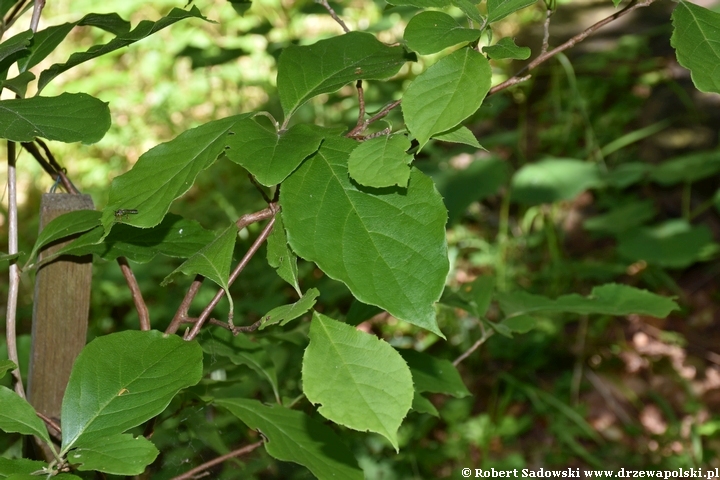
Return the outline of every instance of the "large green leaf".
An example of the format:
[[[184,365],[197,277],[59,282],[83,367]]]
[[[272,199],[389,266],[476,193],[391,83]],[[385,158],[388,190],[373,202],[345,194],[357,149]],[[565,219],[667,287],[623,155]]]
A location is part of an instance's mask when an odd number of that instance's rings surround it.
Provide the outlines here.
[[[159,452],[152,442],[141,436],[135,437],[129,434],[118,434],[102,438],[75,449],[69,456],[69,461],[73,464],[79,464],[78,471],[98,471],[116,475],[139,475],[143,473],[148,465],[154,461]]]
[[[252,114],[242,114],[210,122],[184,132],[174,139],[153,148],[142,155],[130,171],[113,179],[110,189],[108,204],[103,212],[102,221],[106,234],[119,220],[115,214],[117,210],[133,209],[139,211],[122,222],[142,228],[148,228],[159,224],[167,212],[171,203],[191,188],[198,174],[211,165],[224,150],[236,124]]]
[[[674,30],[671,39],[671,44],[675,48],[678,61],[682,66],[690,70],[693,82],[698,89],[707,93],[711,92],[720,93],[720,14],[684,0],[680,0],[672,15]]]
[[[48,466],[46,462],[34,461],[20,458],[12,459],[0,457],[0,479],[5,479],[20,474],[29,475],[42,469]],[[33,479],[43,478],[41,477],[33,477]]]
[[[133,30],[118,35],[109,42],[103,45],[94,45],[85,52],[73,53],[65,63],[53,65],[41,73],[38,83],[38,92],[57,76],[71,68],[87,61],[128,46],[153,34],[183,19],[192,17],[205,19],[195,5],[188,11],[177,8],[173,8],[168,15],[155,22],[143,20]],[[120,33],[119,23],[115,23],[115,29]]]
[[[324,40],[309,46],[290,46],[283,50],[278,61],[278,70],[277,83],[281,104],[286,117],[290,116],[295,110],[309,99],[317,95],[336,91],[345,85],[360,79],[371,80],[379,80],[386,79],[396,74],[405,62],[411,59],[402,47],[390,47],[377,40],[373,35],[362,32],[351,32]]]
[[[288,130],[280,133],[268,129],[259,124],[255,119],[248,118],[238,123],[234,130],[234,134],[227,139],[229,148],[225,153],[229,159],[241,165],[256,178],[258,182],[266,186],[271,186],[281,183],[307,157],[317,150],[323,138],[318,129],[313,126],[302,124],[295,125]]]
[[[249,427],[260,431],[269,440],[264,444],[268,454],[279,460],[297,463],[307,467],[319,480],[364,480],[364,475],[352,453],[339,437],[328,427],[312,419],[300,411],[291,410],[278,405],[268,407],[255,400],[245,399],[219,399],[213,403],[227,409]]]
[[[602,184],[599,170],[596,164],[572,159],[546,159],[539,162],[526,165],[516,172],[512,179],[512,199],[517,202],[529,205],[544,203],[551,203],[562,200],[571,200],[584,191]]]
[[[33,142],[37,137],[69,143],[74,142],[93,143],[99,141],[110,127],[110,117],[108,105],[100,100],[83,93],[64,93],[56,97],[34,97],[23,99],[0,100],[0,138],[18,142]]]
[[[100,225],[100,220],[101,212],[93,210],[77,210],[58,216],[47,224],[40,233],[36,242],[30,255],[31,260],[36,255],[39,250],[50,243],[63,238],[90,230]]]
[[[304,162],[283,184],[280,197],[290,245],[301,257],[315,262],[328,275],[345,283],[360,301],[379,306],[399,318],[442,335],[437,326],[433,305],[441,295],[449,267],[445,234],[446,212],[431,180],[419,171],[413,170],[406,190],[362,191],[348,179],[347,160],[356,142],[342,138],[328,138],[317,153]]]
[[[410,164],[414,157],[406,153],[411,147],[411,142],[404,134],[383,136],[368,140],[363,142],[354,149],[350,155],[348,163],[349,176],[361,185],[377,188],[395,186],[406,187],[410,176]]]
[[[453,128],[476,111],[480,106],[490,88],[492,72],[487,59],[480,53],[470,48],[463,48],[443,58],[417,77],[408,87],[403,97],[402,105],[403,115],[408,128],[417,140],[421,149],[433,135]]]
[[[96,338],[85,347],[75,361],[63,400],[61,417],[63,439],[62,446],[64,454],[76,445],[88,446],[102,438],[122,433],[146,421],[162,412],[180,389],[196,384],[202,376],[202,351],[196,341],[187,342],[176,336],[166,336],[157,331],[124,331]]]
[[[267,256],[268,264],[275,269],[279,276],[291,285],[299,295],[303,295],[299,287],[298,276],[297,257],[288,246],[286,233],[283,221],[281,215],[276,215],[273,229],[267,240]]]
[[[398,450],[397,430],[411,407],[413,398],[413,379],[409,368],[401,356],[387,343],[373,335],[362,332],[349,325],[334,320],[316,312],[311,323],[310,334],[310,343],[305,352],[302,370],[303,391],[311,403],[320,405],[318,412],[333,422],[361,431],[371,431],[384,435]]]
[[[666,317],[671,311],[679,309],[676,302],[668,298],[657,295],[648,291],[625,285],[617,284],[607,284],[593,288],[589,296],[585,297],[575,294],[560,296],[555,301],[546,297],[523,292],[499,293],[498,300],[501,308],[507,316],[516,316],[529,313],[546,312],[564,312],[584,315],[591,314],[620,315],[639,314],[662,318]]]
[[[415,391],[420,393],[425,392],[438,393],[450,395],[460,398],[470,395],[457,370],[450,361],[442,359],[410,349],[400,349],[398,351],[411,370]]]
[[[413,17],[408,23],[405,29],[404,38],[409,48],[423,55],[433,54],[451,46],[477,41],[480,37],[482,31],[462,27],[452,16],[436,11],[424,11]]]
[[[261,330],[268,326],[276,324],[284,325],[308,312],[315,304],[316,300],[320,293],[317,289],[311,287],[300,300],[292,304],[279,306],[273,309],[263,316],[263,322],[260,327]]]
[[[534,4],[537,0],[488,0],[487,4],[488,16],[488,23],[494,23],[517,11]]]
[[[33,407],[24,399],[19,396],[13,391],[4,386],[0,386],[0,415],[0,430],[10,433],[19,433],[25,435],[35,435],[49,444],[50,440],[47,430],[42,420],[37,416]]]
[[[491,46],[486,46],[482,48],[483,52],[487,53],[489,57],[496,60],[501,59],[515,59],[524,60],[530,57],[531,53],[531,49],[528,47],[520,47],[515,44],[514,39],[509,37],[505,37],[500,39],[497,43]]]

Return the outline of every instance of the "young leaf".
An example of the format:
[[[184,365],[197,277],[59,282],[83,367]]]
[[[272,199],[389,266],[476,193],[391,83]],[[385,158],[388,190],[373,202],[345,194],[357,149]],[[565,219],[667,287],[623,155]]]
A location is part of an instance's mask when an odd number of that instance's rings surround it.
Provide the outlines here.
[[[90,230],[100,224],[100,220],[101,212],[93,210],[77,210],[62,215],[55,218],[46,225],[40,233],[36,242],[30,255],[30,259],[34,258],[38,251],[50,243],[63,238]]]
[[[439,52],[451,46],[473,42],[480,38],[481,31],[462,27],[452,16],[436,11],[424,11],[413,17],[408,23],[405,29],[404,38],[409,48],[423,55],[427,55]]]
[[[179,390],[196,384],[202,376],[202,351],[196,341],[187,342],[176,336],[166,336],[159,332],[124,331],[96,338],[85,347],[75,361],[62,404],[62,449],[64,454],[82,441],[84,447],[104,437],[119,434],[146,421],[162,412]]]
[[[441,141],[452,143],[459,143],[468,145],[480,149],[484,148],[480,145],[475,136],[466,126],[459,125],[449,130],[433,135],[432,138]]]
[[[1,360],[0,363],[0,378],[1,378],[8,372],[13,370],[17,368],[17,365],[13,362],[9,360],[5,359],[7,360]]]
[[[297,463],[306,467],[320,480],[361,480],[365,478],[352,453],[339,437],[328,427],[312,419],[300,411],[291,410],[278,405],[268,407],[255,400],[245,399],[218,399],[213,403],[227,409],[250,428],[258,430],[269,440],[264,444],[268,454],[279,460]]]
[[[545,312],[564,312],[585,315],[589,314],[622,315],[636,314],[652,316],[658,318],[665,318],[671,311],[679,309],[675,301],[647,291],[626,285],[616,284],[607,284],[593,288],[589,296],[585,297],[575,294],[561,296],[554,300],[545,297],[524,292],[502,293],[497,294],[500,307],[507,316],[515,316],[528,313]]]
[[[0,87],[5,88],[13,92],[19,97],[24,98],[26,93],[28,84],[35,79],[35,75],[31,72],[24,72],[11,79],[0,82]]]
[[[282,326],[303,315],[311,309],[315,305],[316,299],[320,294],[317,289],[311,288],[295,303],[274,308],[263,317],[263,322],[259,329],[261,330],[268,326],[273,325],[278,323]]]
[[[69,57],[68,61],[62,64],[55,64],[41,73],[38,83],[38,92],[42,90],[45,86],[57,76],[73,67],[90,60],[127,46],[132,44],[183,19],[192,17],[205,19],[195,5],[188,11],[177,8],[173,8],[169,14],[156,22],[145,20],[139,22],[135,29],[126,33],[120,34],[106,44],[93,46],[85,52],[80,52],[74,53]]]
[[[600,186],[602,182],[597,164],[573,159],[546,159],[536,163],[528,164],[519,169],[514,175],[511,182],[512,190],[511,198],[515,201],[527,205],[534,205],[544,203],[551,203],[562,200],[571,200],[587,189]]]
[[[255,176],[258,182],[266,186],[272,186],[281,183],[306,158],[317,150],[323,138],[318,129],[309,125],[299,124],[282,133],[271,131],[260,125],[255,119],[249,118],[238,123],[234,130],[234,134],[227,139],[229,148],[225,153],[228,158],[234,162],[239,164]]]
[[[398,352],[407,363],[412,374],[415,391],[419,393],[426,392],[445,394],[460,398],[470,395],[457,370],[450,361],[438,358],[410,349],[399,349]]]
[[[537,323],[537,319],[531,316],[527,315],[519,315],[512,317],[506,318],[501,321],[500,324],[508,328],[511,332],[516,333],[526,333],[535,328]]]
[[[108,204],[103,211],[102,222],[106,233],[117,223],[115,212],[120,209],[137,209],[139,214],[130,216],[122,222],[146,229],[159,224],[167,212],[171,203],[190,189],[199,173],[210,166],[224,150],[230,135],[237,123],[252,114],[242,114],[210,122],[184,132],[171,141],[156,146],[142,155],[130,171],[113,179],[110,189]]]
[[[708,93],[720,93],[720,46],[718,42],[718,33],[720,29],[720,14],[684,0],[680,0],[674,10],[672,16],[674,30],[671,39],[671,45],[675,48],[678,61],[682,66],[690,70],[693,82],[699,90]]]
[[[530,57],[531,53],[531,49],[527,47],[521,47],[517,46],[512,38],[508,37],[503,37],[495,45],[482,47],[482,51],[488,54],[489,57],[496,60],[503,59],[511,59],[524,60]]]
[[[19,396],[13,391],[4,386],[0,386],[0,404],[2,407],[0,410],[0,430],[10,433],[19,433],[25,435],[36,435],[48,444],[50,444],[50,439],[45,425],[41,419],[37,416],[34,408],[24,399]]]
[[[377,40],[373,35],[362,32],[350,32],[343,35],[332,37],[309,46],[290,46],[283,50],[278,61],[277,88],[283,110],[287,119],[295,110],[309,99],[319,94],[335,92],[343,86],[360,79],[373,80],[384,80],[394,75],[410,59],[402,47],[390,47]]]
[[[300,296],[302,296],[298,281],[297,257],[288,246],[286,233],[281,214],[275,217],[275,224],[273,229],[267,240],[267,259],[270,266],[276,269],[279,276],[291,285]]]
[[[488,23],[493,23],[498,21],[515,12],[534,4],[536,0],[488,0],[487,4],[488,16]]]
[[[33,142],[37,137],[69,143],[80,141],[87,144],[99,141],[110,127],[110,117],[108,105],[100,100],[83,93],[64,93],[56,97],[34,97],[23,99],[0,100],[0,138],[18,142]]]
[[[434,416],[439,418],[439,413],[433,404],[426,398],[416,391],[415,390],[412,406],[412,410],[421,413],[426,413]]]
[[[412,404],[413,396],[413,381],[410,370],[400,355],[390,345],[374,336],[315,312],[310,326],[310,343],[304,354],[302,371],[303,391],[311,403],[321,405],[317,411],[329,420],[356,430],[376,432],[384,436],[398,449],[397,431]]]
[[[431,179],[413,168],[407,189],[370,192],[362,191],[349,181],[347,169],[348,157],[356,144],[353,140],[331,137],[324,142],[319,151],[303,163],[283,184],[280,196],[289,243],[299,256],[315,262],[327,275],[346,284],[358,300],[381,307],[396,317],[442,335],[437,326],[433,305],[441,295],[449,267],[445,234],[446,211]]]
[[[358,183],[365,186],[378,188],[394,186],[407,187],[411,169],[409,164],[413,161],[413,156],[405,153],[412,146],[410,141],[405,135],[399,134],[379,137],[362,142],[351,152],[348,163],[349,176]]]
[[[159,452],[152,442],[141,436],[135,437],[129,434],[119,434],[99,439],[74,449],[67,457],[71,464],[79,464],[78,471],[97,471],[117,475],[141,475],[149,465],[154,461]]]
[[[492,72],[487,59],[480,53],[470,48],[463,48],[443,58],[417,77],[408,87],[403,97],[402,108],[404,118],[409,130],[416,138],[421,149],[433,135],[453,128],[476,111],[480,106],[490,88]]]

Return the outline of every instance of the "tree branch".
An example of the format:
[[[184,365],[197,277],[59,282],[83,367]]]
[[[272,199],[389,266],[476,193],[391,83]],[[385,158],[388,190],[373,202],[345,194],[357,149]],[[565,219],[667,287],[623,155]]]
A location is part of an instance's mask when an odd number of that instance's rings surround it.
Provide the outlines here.
[[[371,124],[387,115],[389,112],[401,104],[401,100],[397,100],[387,105],[376,114],[364,122],[360,125],[358,125],[345,135],[350,138],[355,138],[359,137],[366,128]]]
[[[262,445],[264,441],[260,441],[241,448],[204,463],[181,475],[172,478],[171,480],[187,480],[197,478],[199,477],[197,475],[214,466],[224,462],[229,459],[241,456],[250,453]]]
[[[484,324],[480,320],[480,327],[482,334],[481,338],[477,341],[466,351],[455,360],[453,362],[453,366],[457,367],[457,365],[463,361],[468,357],[482,345],[494,332],[490,330],[486,330]]]
[[[329,13],[334,20],[339,24],[345,33],[349,33],[349,29],[342,19],[340,18],[329,4],[327,0],[314,0],[319,4],[323,6]]]
[[[140,328],[143,331],[149,331],[151,327],[148,310],[137,281],[125,257],[118,257],[117,261],[125,278],[132,295],[133,301],[137,310],[139,318]]]
[[[45,0],[34,0],[34,4],[33,13],[31,19],[30,28],[35,34],[37,31],[41,14],[46,2]]]

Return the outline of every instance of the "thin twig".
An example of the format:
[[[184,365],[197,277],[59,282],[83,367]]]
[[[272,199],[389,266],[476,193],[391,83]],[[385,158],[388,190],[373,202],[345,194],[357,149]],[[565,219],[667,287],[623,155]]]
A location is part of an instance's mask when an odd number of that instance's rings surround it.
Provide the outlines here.
[[[232,285],[242,271],[247,265],[257,251],[270,234],[275,222],[274,216],[266,226],[231,274],[229,278],[228,285]],[[184,339],[188,341],[194,339],[198,334],[203,325],[210,316],[210,314],[225,294],[225,289],[219,289],[217,293],[198,318],[193,327],[189,332],[184,335]]]
[[[7,31],[15,22],[19,18],[19,14],[21,10],[23,10],[26,6],[27,0],[23,0],[15,4],[15,6],[8,16],[7,20],[3,21],[3,29],[0,33],[0,39],[6,30]]]
[[[351,131],[346,134],[346,137],[351,138],[355,138],[361,135],[364,130],[371,124],[387,115],[390,111],[397,107],[401,104],[401,100],[397,100],[387,105],[376,114],[364,122],[360,125],[355,127]]]
[[[550,34],[549,29],[550,25],[550,21],[553,11],[551,8],[547,8],[545,21],[543,26],[544,32],[543,40],[541,50],[541,54],[545,54],[549,47],[549,38]]]
[[[362,84],[362,80],[358,80],[356,83],[356,87],[358,92],[358,99],[359,107],[358,120],[355,128],[361,127],[363,125],[365,113],[365,108],[364,93]]]
[[[204,280],[204,277],[197,274],[194,280],[187,292],[170,324],[165,331],[165,334],[174,334],[178,329],[181,324],[189,322],[188,313],[192,302],[199,290]]]
[[[340,18],[329,4],[327,0],[314,0],[319,4],[323,6],[329,13],[334,20],[339,24],[345,33],[349,33],[350,31],[349,29],[342,19]]]
[[[38,27],[41,14],[46,2],[45,0],[34,0],[34,4],[33,13],[31,19],[30,27],[33,32],[37,32]]]
[[[18,367],[11,372],[15,382],[14,389],[21,398],[26,398],[21,375],[17,347],[16,321],[20,274],[16,259],[12,259],[9,265],[9,282],[6,321],[6,340],[9,360],[15,363]],[[16,142],[7,141],[8,167],[8,255],[18,254],[18,225],[16,165]]]
[[[251,182],[259,192],[263,198],[268,204],[272,203],[272,201],[268,196],[266,192],[262,189],[262,187],[251,173],[249,173],[248,176]]]
[[[36,415],[44,421],[46,425],[50,427],[55,432],[49,431],[50,435],[57,439],[61,439],[62,432],[61,428],[54,420],[38,411],[35,411]]]
[[[482,334],[481,338],[477,341],[466,351],[456,359],[453,362],[453,366],[457,367],[457,365],[463,361],[468,357],[484,343],[489,338],[493,335],[494,331],[485,329],[484,324],[480,320],[480,327]]]
[[[136,279],[128,263],[126,258],[121,256],[117,258],[117,261],[128,285],[130,289],[133,300],[139,316],[140,329],[143,331],[147,331],[151,330],[151,326],[147,307]]]
[[[187,480],[197,478],[198,474],[230,459],[250,453],[259,447],[265,442],[260,441],[241,448],[226,454],[204,463],[181,475],[172,478],[171,480]]]

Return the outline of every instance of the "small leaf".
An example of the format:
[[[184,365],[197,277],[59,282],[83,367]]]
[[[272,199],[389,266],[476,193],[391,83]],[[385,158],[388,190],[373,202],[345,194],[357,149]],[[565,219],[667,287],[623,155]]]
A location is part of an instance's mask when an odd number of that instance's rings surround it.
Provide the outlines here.
[[[297,463],[306,467],[320,480],[364,480],[364,475],[352,453],[339,437],[327,426],[312,419],[300,411],[291,410],[278,405],[268,407],[255,400],[245,399],[218,399],[213,404],[226,408],[250,428],[258,430],[269,440],[264,444],[268,454],[279,460]]]
[[[531,316],[527,315],[519,315],[502,320],[500,323],[509,329],[514,333],[519,333],[521,334],[526,333],[534,329],[537,324],[537,319]]]
[[[405,29],[404,38],[409,48],[423,55],[427,55],[439,52],[451,46],[473,42],[479,39],[481,34],[480,30],[464,28],[451,16],[437,11],[423,11],[409,21]]]
[[[477,7],[477,1],[473,0],[452,0],[451,3],[465,13],[466,16],[479,25],[485,25],[485,20],[480,14]]]
[[[259,329],[261,330],[268,326],[280,323],[281,326],[284,325],[308,312],[315,304],[316,300],[320,293],[317,289],[311,287],[302,298],[295,303],[274,308],[269,312],[263,316],[263,322]]]
[[[75,361],[63,400],[61,417],[63,438],[63,454],[80,442],[86,446],[102,438],[122,433],[131,428],[139,425],[162,412],[179,390],[196,384],[202,377],[202,351],[196,341],[187,342],[176,336],[166,336],[159,332],[124,331],[96,338],[85,347]]]
[[[298,281],[298,276],[297,257],[291,250],[288,245],[286,232],[281,215],[276,215],[274,227],[267,240],[267,259],[270,266],[274,268],[280,277],[291,285],[298,294],[302,296]]]
[[[665,318],[671,311],[679,309],[675,301],[647,291],[626,285],[616,284],[608,284],[594,287],[590,295],[585,297],[575,294],[561,296],[554,300],[545,297],[524,292],[502,293],[497,294],[500,307],[506,315],[511,316],[539,312],[563,312],[581,314],[625,315],[634,314],[647,315],[659,318]]]
[[[17,53],[27,49],[30,45],[33,34],[32,30],[26,30],[0,43],[0,66],[5,67],[0,73],[7,70],[10,64],[5,66],[2,62],[9,57]],[[3,79],[5,75],[0,75]]]
[[[488,0],[487,4],[488,16],[488,23],[493,23],[498,21],[515,12],[534,4],[536,0]]]
[[[718,33],[720,29],[720,14],[686,1],[680,0],[674,10],[672,16],[674,30],[671,39],[671,44],[675,48],[678,61],[682,66],[690,70],[693,82],[699,90],[708,93],[720,93],[720,45]]]
[[[199,173],[210,166],[224,150],[230,134],[238,123],[252,114],[244,114],[213,121],[184,132],[174,139],[156,146],[142,155],[130,171],[113,179],[110,189],[108,204],[103,211],[102,222],[106,233],[117,223],[115,212],[119,209],[137,209],[138,213],[122,222],[142,228],[154,227],[159,224],[167,212],[171,203],[190,189]]]
[[[350,177],[361,185],[378,188],[397,185],[403,188],[407,187],[411,169],[409,164],[413,161],[413,156],[405,152],[411,148],[411,142],[404,134],[383,136],[368,140],[361,143],[353,150],[349,157],[348,168]]]
[[[482,148],[474,134],[465,126],[459,125],[449,130],[433,135],[432,138],[441,141],[452,143],[457,143],[464,144],[478,148]]]
[[[303,163],[284,183],[281,189],[280,200],[289,243],[298,255],[317,264],[326,274],[345,283],[358,300],[381,307],[396,317],[441,335],[435,319],[434,303],[441,297],[449,267],[445,234],[445,209],[432,181],[413,168],[407,189],[372,193],[361,190],[351,183],[347,171],[348,158],[356,143],[349,139],[332,137],[326,139],[318,152]]]
[[[395,75],[407,61],[411,60],[402,47],[390,47],[377,40],[373,35],[362,32],[350,32],[343,35],[332,37],[309,46],[290,46],[283,50],[278,61],[277,87],[282,107],[286,117],[292,115],[295,110],[309,99],[320,94],[335,92],[343,86],[360,79],[371,80],[383,80]]]
[[[426,398],[416,391],[415,390],[412,406],[412,410],[421,413],[426,413],[439,418],[440,417],[439,413],[433,404]]]
[[[457,369],[453,366],[452,362],[410,349],[399,349],[398,352],[407,363],[412,374],[415,391],[421,393],[426,392],[446,394],[459,398],[469,396],[470,394],[463,382]]]
[[[152,442],[141,436],[135,437],[129,434],[119,434],[101,438],[75,449],[69,453],[68,460],[74,465],[79,464],[78,471],[97,471],[117,475],[141,475],[149,465],[154,461],[159,452]]]
[[[19,396],[13,391],[4,386],[0,386],[0,404],[2,407],[0,410],[0,430],[10,433],[19,433],[25,435],[36,435],[48,444],[50,444],[50,439],[44,423],[36,414],[35,409],[24,399]]]
[[[571,200],[587,189],[600,186],[602,183],[597,164],[571,159],[546,159],[539,162],[525,165],[513,175],[511,184],[512,188],[511,198],[515,201],[527,205],[534,205],[544,203],[551,203],[563,200]]]
[[[58,216],[48,223],[41,231],[30,255],[30,259],[34,258],[38,251],[48,244],[69,236],[88,231],[100,224],[100,220],[101,212],[93,210],[77,210]]]
[[[12,459],[0,457],[0,479],[13,478],[20,474],[29,475],[35,472],[39,471],[48,466],[47,463],[39,461],[34,461],[22,458]],[[41,477],[33,477],[33,479],[43,478]]]
[[[650,170],[650,180],[665,186],[674,185],[680,183],[691,183],[714,175],[720,172],[720,150],[695,153],[668,160]]]
[[[255,176],[258,182],[266,186],[272,186],[280,183],[299,166],[302,161],[317,150],[323,138],[317,129],[310,125],[298,124],[279,134],[260,125],[255,119],[247,118],[236,125],[233,135],[228,138],[228,144],[229,148],[225,153],[230,160],[241,165],[250,173]]]
[[[69,143],[80,141],[87,144],[99,141],[110,127],[110,115],[107,103],[83,93],[64,93],[56,97],[34,97],[22,99],[0,100],[0,138],[18,142],[33,142],[37,137]]]
[[[41,91],[49,82],[62,73],[77,65],[119,49],[126,47],[183,19],[192,17],[205,19],[195,5],[188,11],[177,8],[173,8],[168,15],[155,22],[144,20],[139,22],[134,30],[118,35],[109,42],[103,45],[94,45],[85,52],[78,52],[74,53],[69,57],[68,61],[62,64],[55,64],[41,73],[38,83],[38,91]]]
[[[470,313],[479,318],[484,317],[490,305],[495,287],[495,277],[490,275],[484,275],[477,278],[471,283],[464,284],[460,287],[459,296],[469,303],[471,307]]]
[[[398,451],[397,431],[412,404],[413,396],[413,380],[409,369],[402,358],[390,345],[374,336],[315,312],[310,327],[310,343],[305,352],[302,371],[303,391],[311,403],[321,405],[317,411],[329,420],[356,430],[375,432],[385,436]]]
[[[0,87],[7,89],[11,91],[21,98],[25,97],[27,89],[28,84],[36,78],[32,72],[24,72],[11,79],[0,82]]]
[[[481,54],[470,48],[463,48],[443,58],[413,80],[403,96],[402,109],[406,124],[422,148],[433,135],[451,129],[477,111],[490,88],[492,72],[487,59]]]
[[[489,57],[496,60],[503,59],[508,59],[525,60],[531,56],[531,49],[527,47],[521,47],[517,46],[512,38],[504,37],[499,40],[495,45],[482,47],[482,51],[488,54]]]
[[[13,362],[9,360],[0,360],[0,378],[1,378],[8,372],[16,369],[17,365]]]

